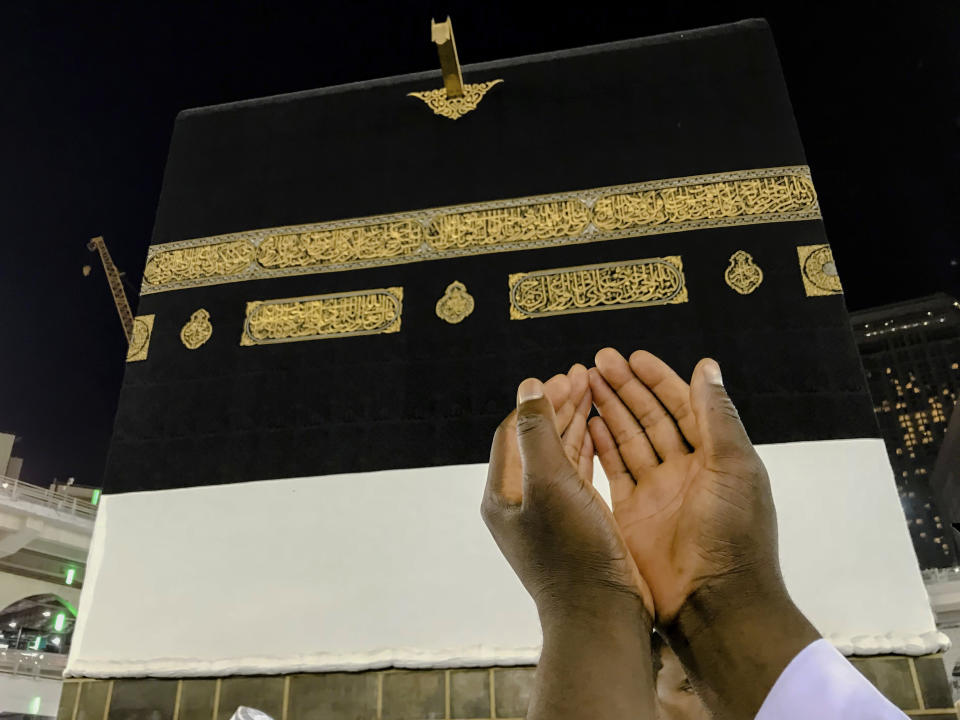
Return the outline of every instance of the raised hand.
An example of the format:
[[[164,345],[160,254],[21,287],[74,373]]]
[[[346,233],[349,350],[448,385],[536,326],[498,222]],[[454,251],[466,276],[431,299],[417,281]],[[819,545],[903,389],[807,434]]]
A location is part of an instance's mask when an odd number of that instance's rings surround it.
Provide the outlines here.
[[[595,356],[596,367],[590,370],[590,389],[601,417],[589,420],[590,434],[610,484],[614,515],[655,603],[657,627],[664,632],[709,707],[719,717],[752,718],[783,668],[802,648],[820,636],[790,600],[780,573],[775,508],[765,467],[750,442],[734,406],[723,387],[719,366],[707,358],[696,366],[689,386],[661,360],[644,350],[633,353],[628,361],[612,348],[604,348]]]
[[[519,385],[517,409],[502,422],[494,438],[481,512],[496,542],[537,605],[543,632],[543,645],[527,716],[531,720],[613,720],[654,718],[650,641],[653,601],[609,509],[591,483],[594,451],[587,425],[591,401],[586,367],[575,365],[567,376],[556,376],[545,384],[531,378]]]
[[[501,423],[493,439],[487,485],[482,504],[482,515],[501,550],[542,612],[591,601],[599,595],[618,593],[641,600],[652,615],[652,597],[642,579],[612,515],[592,483],[593,445],[586,426],[591,404],[587,369],[576,364],[567,375],[557,375],[545,384],[531,377],[518,388],[518,407]]]
[[[692,592],[707,582],[726,582],[745,573],[779,576],[776,541],[776,522],[769,482],[763,465],[752,446],[733,405],[722,386],[719,368],[713,360],[704,360],[696,367],[690,387],[660,359],[644,351],[635,352],[628,363],[615,349],[605,348],[596,355],[596,368],[590,370],[590,385],[600,416],[590,421],[590,432],[610,483],[614,514],[641,573],[652,589],[659,622],[669,623]]]

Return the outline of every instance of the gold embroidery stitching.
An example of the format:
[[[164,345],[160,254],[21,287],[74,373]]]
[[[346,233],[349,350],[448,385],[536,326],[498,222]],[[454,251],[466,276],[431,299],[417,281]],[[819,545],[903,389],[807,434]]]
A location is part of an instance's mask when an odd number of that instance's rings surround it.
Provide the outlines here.
[[[752,293],[759,287],[763,280],[763,271],[754,261],[751,254],[738,249],[730,258],[728,266],[723,276],[728,286],[740,294],[745,295]]]
[[[461,322],[473,312],[475,305],[474,298],[468,293],[464,284],[458,281],[454,281],[447,287],[443,296],[437,301],[435,310],[438,317],[451,324],[456,324]]]
[[[723,226],[819,219],[819,207],[807,166],[798,166],[679,178],[597,189],[288,227],[266,229],[151,246],[141,294],[264,278],[331,272],[488,253],[545,248]]]
[[[134,362],[146,360],[148,356],[149,345],[152,334],[152,329],[154,324],[155,314],[137,316],[134,318],[133,327],[126,360],[128,362]]]
[[[224,277],[237,274],[248,268],[255,258],[257,250],[248,240],[235,240],[227,242],[163,251],[150,257],[145,267],[143,279],[145,284],[157,286],[182,281]]]
[[[189,349],[193,350],[199,348],[211,337],[213,329],[209,319],[210,316],[208,311],[202,308],[192,313],[190,320],[183,326],[180,332],[180,337],[183,344]]]
[[[798,258],[805,291],[808,297],[842,294],[842,288],[830,247],[826,244],[797,246]]]
[[[245,346],[398,332],[401,326],[403,287],[391,287],[306,297],[248,302],[240,345]]]
[[[455,120],[472,111],[477,107],[489,89],[504,81],[501,79],[486,82],[463,85],[463,95],[459,97],[448,98],[446,89],[442,88],[434,90],[413,92],[407,94],[422,100],[435,114]]]
[[[816,201],[816,195],[810,178],[794,175],[782,175],[777,177],[697,184],[633,193],[622,193],[599,199],[594,207],[593,223],[600,229],[613,230],[714,219],[727,219],[804,211],[810,209]]]
[[[511,274],[509,280],[510,317],[514,320],[582,312],[683,303],[688,300],[681,256],[660,257]]]
[[[264,268],[315,267],[347,263],[361,260],[393,258],[415,253],[423,242],[424,228],[415,221],[401,221],[392,223],[386,223],[306,233],[268,236],[260,245],[257,252],[257,260]]]
[[[542,242],[578,236],[584,232],[590,222],[590,211],[582,201],[574,200],[559,201],[477,211],[445,214],[431,222],[427,232],[427,239],[432,249],[438,252],[520,243]]]

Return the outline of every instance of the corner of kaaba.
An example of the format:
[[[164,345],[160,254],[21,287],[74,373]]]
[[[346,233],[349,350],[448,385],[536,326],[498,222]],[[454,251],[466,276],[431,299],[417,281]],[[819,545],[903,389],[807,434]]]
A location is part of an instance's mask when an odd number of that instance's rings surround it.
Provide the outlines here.
[[[136,306],[130,313],[126,362],[103,476],[96,492],[57,719],[272,720],[518,720],[527,716],[545,646],[537,607],[494,541],[481,513],[495,430],[517,403],[517,384],[593,363],[598,349],[648,350],[688,381],[702,358],[713,358],[770,482],[782,583],[825,647],[885,697],[892,717],[955,718],[950,628],[960,627],[960,592],[927,589],[936,578],[952,581],[957,557],[959,415],[947,426],[960,386],[957,301],[945,295],[848,314],[842,280],[855,259],[830,247],[822,206],[833,207],[805,153],[771,27],[760,18],[709,27],[460,65],[449,22],[431,24],[442,68],[182,110],[175,118]],[[903,349],[913,316],[937,326],[909,343],[941,342],[929,383],[917,368],[927,350]],[[116,299],[125,291],[102,238],[94,239]],[[608,506],[613,481],[598,459],[593,483]]]

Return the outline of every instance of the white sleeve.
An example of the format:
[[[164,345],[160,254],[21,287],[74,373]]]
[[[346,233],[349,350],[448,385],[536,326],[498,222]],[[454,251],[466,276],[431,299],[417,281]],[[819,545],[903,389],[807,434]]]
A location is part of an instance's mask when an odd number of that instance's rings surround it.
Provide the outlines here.
[[[906,714],[889,701],[826,640],[821,639],[812,643],[799,653],[784,670],[769,693],[754,720],[808,720],[812,718],[819,720],[907,720]]]

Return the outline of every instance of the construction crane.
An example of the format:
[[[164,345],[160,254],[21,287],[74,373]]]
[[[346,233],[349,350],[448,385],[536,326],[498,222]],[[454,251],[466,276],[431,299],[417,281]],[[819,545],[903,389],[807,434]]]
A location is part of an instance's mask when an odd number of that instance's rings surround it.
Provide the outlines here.
[[[109,286],[112,294],[128,344],[131,340],[133,332],[133,315],[123,286],[122,275],[113,262],[103,237],[99,236],[91,239],[87,245],[88,250],[92,252],[98,252],[107,277]],[[89,266],[84,266],[84,275],[89,274]]]

